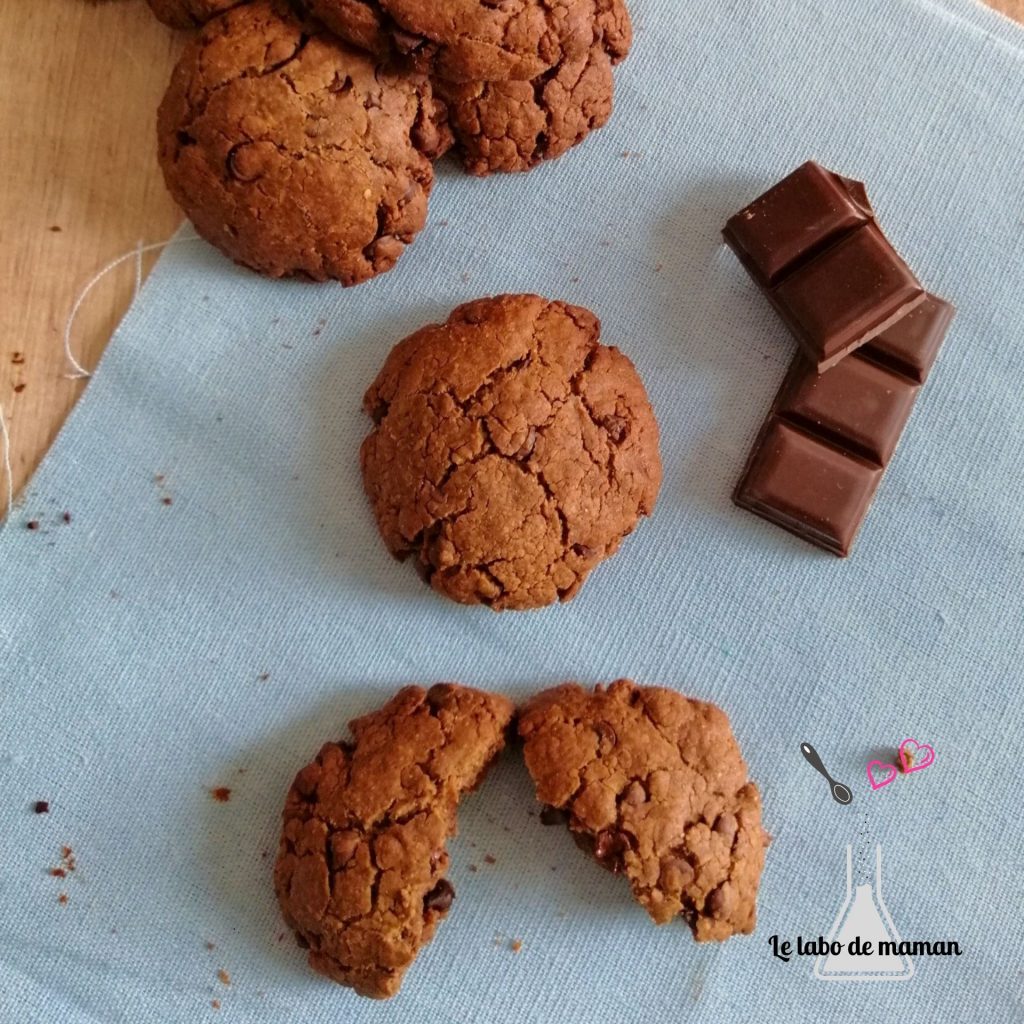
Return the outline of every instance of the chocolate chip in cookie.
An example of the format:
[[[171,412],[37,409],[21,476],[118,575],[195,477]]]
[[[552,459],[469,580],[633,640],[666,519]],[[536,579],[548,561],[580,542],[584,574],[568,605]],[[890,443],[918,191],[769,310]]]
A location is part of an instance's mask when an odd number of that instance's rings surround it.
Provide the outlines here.
[[[549,821],[556,812],[564,813],[576,841],[607,869],[627,876],[635,897],[659,925],[681,915],[699,941],[720,940],[755,929],[757,893],[768,839],[761,825],[761,801],[757,785],[751,781],[726,715],[718,707],[658,687],[641,687],[626,679],[589,692],[571,683],[540,693],[520,712],[519,725],[525,759]]]
[[[302,22],[279,0],[257,0],[211,20],[190,43],[177,66],[159,112],[159,157],[168,187],[202,236],[237,261],[271,277],[294,275],[355,285],[391,268],[425,223],[433,177],[432,160],[450,141],[428,79],[379,65],[374,59],[341,43],[320,27]]]
[[[286,920],[315,970],[367,996],[384,999],[398,992],[403,975],[454,903],[455,889],[445,876],[449,862],[444,843],[456,830],[456,806],[461,796],[479,786],[488,767],[502,750],[513,713],[512,705],[503,697],[447,683],[429,688],[406,687],[380,710],[350,722],[353,741],[326,744],[314,761],[298,773],[286,800],[282,838],[274,875],[275,889]]]
[[[412,556],[433,589],[461,603],[488,605],[496,610],[537,608],[575,595],[592,569],[615,551],[641,518],[653,511],[661,480],[657,425],[642,383],[630,360],[617,349],[600,344],[600,322],[588,310],[530,295],[508,295],[475,301],[456,309],[445,324],[427,326],[395,346],[363,402],[375,425],[360,451],[364,483],[387,547],[400,560]]]
[[[454,82],[531,80],[564,61],[584,58],[598,34],[608,31],[621,37],[621,0],[427,0],[305,0],[310,11],[341,37],[379,53],[385,45],[417,69]]]

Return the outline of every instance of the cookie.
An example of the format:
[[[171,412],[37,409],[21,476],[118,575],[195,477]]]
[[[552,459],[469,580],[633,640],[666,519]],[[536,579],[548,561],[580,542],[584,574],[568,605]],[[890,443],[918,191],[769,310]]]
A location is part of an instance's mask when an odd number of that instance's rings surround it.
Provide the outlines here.
[[[561,62],[556,69],[532,81],[487,82],[456,84],[435,80],[435,88],[448,107],[449,123],[466,171],[481,177],[491,173],[527,171],[541,162],[561,156],[607,122],[612,112],[614,88],[611,58],[601,44],[594,45],[586,56]]]
[[[215,16],[246,1],[244,0],[147,0],[152,11],[159,20],[173,28],[186,29],[198,27]]]
[[[380,710],[350,722],[352,742],[326,743],[313,762],[299,772],[287,797],[274,883],[281,909],[313,969],[369,997],[386,998],[398,992],[403,975],[451,907],[456,891],[446,877],[449,861],[444,842],[456,832],[456,806],[461,796],[479,786],[489,765],[501,752],[514,709],[506,698],[455,685],[436,685],[428,689],[406,687]]]
[[[386,546],[400,560],[412,556],[432,588],[458,602],[488,605],[496,610],[536,608],[573,597],[595,565],[615,552],[640,519],[653,511],[661,479],[657,425],[642,383],[630,360],[617,349],[600,344],[600,321],[587,310],[532,295],[508,295],[471,302],[455,310],[445,324],[427,326],[396,345],[364,399],[364,407],[375,423],[360,452],[364,483]]]
[[[612,32],[624,0],[428,0],[305,0],[310,12],[343,38],[357,45],[371,46],[378,53],[386,44],[418,70],[455,82],[531,80],[565,60],[583,58],[590,49],[597,35],[609,24]]]
[[[721,940],[755,930],[757,892],[768,838],[761,826],[761,801],[757,785],[747,779],[747,769],[724,712],[714,706],[658,687],[641,687],[626,679],[590,692],[572,683],[539,694],[520,712],[519,725],[526,763],[545,809],[542,820],[564,819],[577,841],[604,867],[628,877],[634,896],[658,925],[680,916],[690,925],[697,941]]]
[[[378,65],[373,58],[343,44],[323,30],[299,21],[279,0],[257,0],[211,20],[186,47],[158,113],[159,158],[169,190],[203,237],[241,264],[272,277],[296,275],[354,285],[390,269],[424,224],[433,179],[432,159],[448,145],[449,135],[427,78]]]

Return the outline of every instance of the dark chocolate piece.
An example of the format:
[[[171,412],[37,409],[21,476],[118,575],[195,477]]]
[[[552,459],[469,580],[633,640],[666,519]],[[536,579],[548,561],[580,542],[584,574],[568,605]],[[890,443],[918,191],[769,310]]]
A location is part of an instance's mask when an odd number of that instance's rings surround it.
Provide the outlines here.
[[[921,386],[935,360],[953,316],[953,307],[935,296],[929,296],[920,315],[911,314],[825,374],[818,374],[802,355],[797,356],[774,403],[733,497],[736,504],[835,554],[848,555],[885,470],[894,453]]]
[[[809,161],[729,220],[722,234],[784,320],[819,373],[831,368],[850,352],[887,330],[925,300],[925,291],[878,227],[863,184],[839,176]]]

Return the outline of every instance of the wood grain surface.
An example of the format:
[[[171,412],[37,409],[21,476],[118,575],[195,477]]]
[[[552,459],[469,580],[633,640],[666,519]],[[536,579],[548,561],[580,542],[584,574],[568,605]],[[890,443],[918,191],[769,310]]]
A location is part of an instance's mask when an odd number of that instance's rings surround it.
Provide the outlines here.
[[[61,341],[66,318],[81,288],[102,266],[141,242],[152,243],[169,237],[181,218],[164,190],[155,157],[155,111],[185,37],[157,23],[142,0],[2,0],[0,14],[0,279],[6,284],[0,308],[0,398],[9,426],[14,487],[19,490],[38,464],[85,385],[68,379]],[[93,368],[133,293],[134,273],[130,260],[106,277],[89,296],[76,321],[72,347],[83,366]],[[992,0],[992,6],[1024,23],[1024,0]]]

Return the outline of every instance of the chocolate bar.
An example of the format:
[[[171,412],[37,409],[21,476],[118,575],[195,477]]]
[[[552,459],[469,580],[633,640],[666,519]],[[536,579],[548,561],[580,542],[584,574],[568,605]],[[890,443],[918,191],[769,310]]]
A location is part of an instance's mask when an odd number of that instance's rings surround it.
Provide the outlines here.
[[[886,331],[926,299],[925,290],[880,230],[863,184],[838,175],[809,161],[729,220],[722,235],[796,337],[808,360],[822,373],[836,365],[844,356]]]
[[[733,497],[736,504],[839,556],[847,557],[885,471],[892,458],[921,387],[935,361],[954,314],[952,305],[930,294],[922,305],[827,373],[819,375],[801,353],[794,362],[758,438]]]

